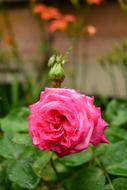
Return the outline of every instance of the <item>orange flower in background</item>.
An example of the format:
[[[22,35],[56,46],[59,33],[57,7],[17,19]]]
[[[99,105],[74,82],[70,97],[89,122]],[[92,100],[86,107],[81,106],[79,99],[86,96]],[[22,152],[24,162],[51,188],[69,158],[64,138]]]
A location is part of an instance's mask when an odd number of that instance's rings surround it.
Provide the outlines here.
[[[62,18],[68,22],[75,22],[76,21],[76,17],[72,15],[66,15]]]
[[[42,4],[39,4],[35,6],[33,10],[35,14],[36,13],[42,14],[41,15],[41,19],[46,20],[55,19],[60,17],[61,15],[60,11],[56,8],[47,6]]]
[[[85,32],[91,36],[94,36],[96,34],[97,30],[95,26],[91,25],[88,26],[84,28],[84,32]]]
[[[52,21],[52,22],[49,26],[48,28],[50,32],[55,32],[57,30],[65,31],[66,27],[67,29],[68,23],[64,20],[59,19],[59,20]]]
[[[41,12],[41,18],[44,20],[56,19],[60,17],[61,15],[61,14],[57,8],[51,7],[47,7],[46,9]]]
[[[76,20],[75,16],[71,15],[67,15],[63,16],[60,16],[62,17],[51,22],[51,24],[49,26],[49,31],[51,32],[55,32],[57,30],[65,31],[68,26],[69,23],[72,23],[76,21]]]
[[[4,38],[4,42],[8,45],[12,45],[13,43],[13,38],[10,36],[8,35]]]
[[[34,13],[43,13],[41,12],[46,11],[47,7],[46,6],[42,4],[39,4],[35,6],[33,10]]]
[[[92,4],[100,5],[103,1],[104,0],[87,0],[87,3]]]
[[[67,27],[69,23],[72,23],[76,21],[76,17],[72,15],[62,15],[62,14],[57,8],[43,5],[44,4],[39,4],[35,6],[33,11],[35,12],[33,13],[39,13],[42,20],[48,21],[53,20],[50,23],[48,28],[50,32],[56,32],[54,31],[59,30],[64,31]]]

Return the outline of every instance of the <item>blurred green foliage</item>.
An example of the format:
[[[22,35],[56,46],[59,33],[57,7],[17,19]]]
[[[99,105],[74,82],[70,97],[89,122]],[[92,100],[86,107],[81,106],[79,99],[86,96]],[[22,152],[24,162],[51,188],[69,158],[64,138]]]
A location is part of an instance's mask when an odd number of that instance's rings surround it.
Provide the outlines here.
[[[84,190],[126,190],[127,186],[127,127],[126,129],[127,123],[127,100],[119,100],[115,99],[117,100],[112,100],[105,104],[104,109],[104,115],[110,125],[106,131],[107,136],[110,141],[110,145],[104,144],[100,145],[96,147],[91,146],[89,149],[80,153],[69,155],[62,158],[58,158],[55,153],[43,151],[41,151],[32,146],[31,138],[28,134],[27,119],[29,112],[28,108],[23,108],[17,109],[11,112],[5,117],[0,120],[0,189],[3,190],[16,190],[22,189],[20,190],[31,189],[62,190],[66,189],[71,190],[71,189],[75,190],[79,189]],[[102,105],[104,105],[104,101],[102,101]]]
[[[124,80],[124,84],[126,93],[127,96],[127,40],[124,40],[123,42],[115,44],[112,49],[112,51],[108,53],[99,60],[100,65],[101,65],[104,70],[109,76],[111,79],[112,83],[112,87],[116,95],[118,92],[118,88],[115,76],[113,70],[113,68],[114,66],[118,68],[122,75]]]

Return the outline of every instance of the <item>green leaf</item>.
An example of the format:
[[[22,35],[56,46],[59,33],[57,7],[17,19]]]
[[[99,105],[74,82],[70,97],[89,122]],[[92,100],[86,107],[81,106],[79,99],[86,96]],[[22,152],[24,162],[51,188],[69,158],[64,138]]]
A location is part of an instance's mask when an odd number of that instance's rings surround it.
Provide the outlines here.
[[[115,190],[127,190],[127,178],[117,178],[113,180],[113,184],[115,188]]]
[[[16,161],[12,161],[12,162],[9,167],[8,170],[8,175],[9,179],[18,185],[25,188],[32,189],[36,187],[40,179],[40,178],[36,176],[37,175],[33,172],[32,168],[33,160],[32,156],[30,157],[31,156],[23,158],[22,158],[15,162]]]
[[[33,147],[28,147],[23,145],[17,144],[16,145],[13,141],[12,143],[12,135],[8,135],[6,134],[0,141],[0,155],[6,158],[8,160],[4,160],[6,161],[6,166],[9,179],[13,182],[22,187],[30,189],[34,188],[37,184],[39,180],[39,179],[34,172],[32,168],[33,163],[36,159],[37,155],[38,157],[40,153],[40,151],[39,151]]]
[[[7,181],[6,178],[6,161],[1,161],[0,164],[0,190],[1,190],[2,185],[3,186],[6,186]]]
[[[127,154],[127,142],[122,141],[117,143],[111,144],[110,145],[103,156],[102,154],[102,157],[99,158],[102,160],[103,164],[104,165],[106,169],[110,174],[123,176],[127,176],[127,160],[126,162]]]
[[[27,146],[31,146],[32,145],[32,141],[30,135],[28,134],[21,134],[23,133],[20,134],[16,133],[13,138],[12,141],[17,144],[21,144]]]
[[[11,132],[26,132],[28,131],[28,127],[27,118],[29,114],[29,110],[27,108],[23,108],[21,109],[17,109],[11,112],[9,115],[2,119],[1,119],[0,123],[1,121],[1,127],[2,131],[10,133]]]
[[[0,155],[6,158],[15,159],[13,158],[17,159],[24,150],[24,147],[22,145],[18,145],[12,142],[12,137],[8,135],[4,135],[4,137],[0,139]]]
[[[61,162],[58,161],[58,159],[54,159],[56,160],[53,160],[56,168],[59,174],[60,173],[66,175],[70,168],[66,167],[66,165],[65,165]],[[51,164],[51,163],[50,162],[50,164]]]
[[[127,101],[123,100],[112,100],[108,105],[106,110],[106,114],[107,118],[111,123],[114,126],[122,126],[127,124]]]
[[[116,164],[115,164],[108,166],[106,169],[110,174],[114,175],[123,176],[127,176],[127,160],[124,161]]]
[[[47,164],[51,158],[52,156],[52,152],[42,152],[42,155],[34,162],[33,166],[32,166],[34,171],[37,176],[41,176],[41,175],[43,171],[43,169]]]
[[[109,184],[104,186],[104,190],[113,190]]]
[[[89,161],[92,157],[92,152],[90,148],[86,150],[79,153],[69,155],[62,158],[58,158],[58,161],[66,165],[67,166],[76,166],[81,165]]]
[[[46,167],[43,168],[42,177],[45,181],[50,181],[48,182],[55,181],[57,180],[57,177],[53,169],[50,164],[47,164]]]
[[[26,188],[21,187],[18,185],[14,183],[12,183],[12,190],[26,190]]]
[[[83,168],[78,171],[76,171],[75,175],[72,180],[71,182],[71,186],[70,189],[75,190],[79,190],[77,189],[84,190],[104,190],[105,178],[102,171],[100,169],[96,168]]]
[[[95,149],[94,154],[94,156],[100,156],[104,155],[106,151],[109,147],[109,145],[107,144],[100,144],[100,145],[96,147],[92,147]]]
[[[127,124],[127,109],[125,110],[119,110],[117,115],[115,119],[114,117],[114,121],[113,119],[112,124],[114,126],[122,126]]]
[[[109,127],[107,128],[105,133],[109,140],[109,141],[114,142],[118,142],[120,140],[126,140],[127,142],[127,131],[121,128],[111,127]]]
[[[108,148],[106,150],[105,155],[102,156],[101,159],[103,163],[106,167],[108,166],[122,162],[125,160],[126,160],[127,156],[127,142],[123,141],[120,142],[116,143],[115,143],[108,145]]]

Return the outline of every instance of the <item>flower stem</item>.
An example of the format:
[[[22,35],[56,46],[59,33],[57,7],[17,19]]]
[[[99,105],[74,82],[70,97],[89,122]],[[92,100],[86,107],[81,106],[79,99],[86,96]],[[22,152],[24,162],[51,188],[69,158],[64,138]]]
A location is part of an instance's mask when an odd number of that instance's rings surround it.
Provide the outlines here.
[[[50,161],[52,168],[57,177],[59,181],[63,186],[65,190],[68,190],[67,186],[64,184],[63,183],[59,174],[59,173],[56,168],[52,158],[51,157]]]
[[[62,80],[52,80],[51,85],[51,87],[56,88],[61,88],[61,85],[64,79]]]
[[[116,190],[115,189],[109,176],[106,170],[98,158],[96,156],[95,161],[99,167],[103,170],[104,174],[107,179],[112,190]]]

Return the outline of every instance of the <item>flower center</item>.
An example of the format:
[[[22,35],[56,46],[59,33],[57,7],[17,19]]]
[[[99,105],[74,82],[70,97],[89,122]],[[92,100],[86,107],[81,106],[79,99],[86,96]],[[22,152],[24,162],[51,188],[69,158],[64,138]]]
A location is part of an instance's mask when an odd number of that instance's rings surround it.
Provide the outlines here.
[[[56,115],[58,116],[56,117],[55,118],[54,128],[57,129],[61,127],[61,125],[62,127],[65,121],[66,121],[66,117],[62,115],[58,115],[60,116]]]
[[[54,128],[57,129],[61,126],[58,124],[54,124]]]

